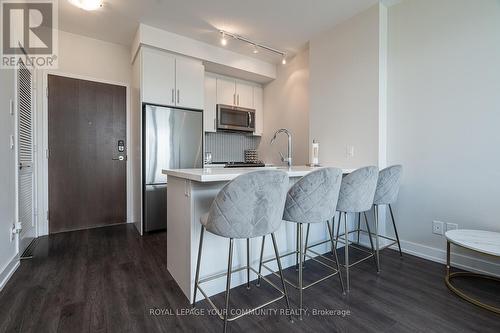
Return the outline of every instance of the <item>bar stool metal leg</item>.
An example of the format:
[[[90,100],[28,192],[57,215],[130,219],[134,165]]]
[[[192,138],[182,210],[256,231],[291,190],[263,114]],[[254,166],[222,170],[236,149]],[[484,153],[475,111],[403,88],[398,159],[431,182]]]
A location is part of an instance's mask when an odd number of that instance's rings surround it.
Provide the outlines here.
[[[228,266],[227,277],[226,288],[225,303],[224,324],[223,328],[223,332],[226,333],[227,331],[227,325],[229,314],[229,298],[230,292],[232,264],[233,248],[234,239],[232,238],[230,239],[229,250]]]
[[[303,228],[303,224],[299,223],[299,254],[299,312],[299,319],[302,320],[303,318],[302,312],[303,306],[303,270],[302,266],[303,254],[302,246]]]
[[[361,219],[361,213],[358,213],[358,217],[357,234],[357,244],[359,244],[360,238],[360,231],[361,221],[360,223]]]
[[[289,320],[293,322],[293,319],[291,313],[291,309],[289,300],[287,292],[284,278],[281,263],[280,257],[275,237],[274,233],[271,234],[274,249],[279,271],[281,281],[284,294],[285,294],[285,299],[288,311],[289,311]]]
[[[338,258],[336,247],[336,243],[334,243],[333,238],[333,229],[327,221],[328,231],[329,232],[332,249],[332,251],[334,255],[337,269],[340,282],[342,289],[342,293],[345,294],[345,289],[344,285],[340,271],[339,259]]]
[[[260,256],[258,273],[258,277],[256,285],[259,286],[260,286],[261,278],[262,265],[263,260],[263,256],[265,241],[265,236],[266,235],[262,236],[262,240]]]
[[[195,307],[197,291],[198,287],[201,258],[203,240],[204,232],[204,227],[202,224],[201,228],[200,235],[199,247],[197,260],[197,264],[195,278],[195,282],[193,296],[193,301],[192,306]]]
[[[399,250],[400,255],[402,258],[402,254],[400,242],[398,234],[394,217],[392,209],[391,204],[388,204],[392,221],[396,238]]]
[[[375,225],[375,232],[376,250],[376,254],[377,268],[377,272],[380,272],[379,250],[380,249],[379,244],[379,238],[378,219],[378,205],[374,205],[374,209]]]
[[[250,289],[250,239],[248,238],[246,239],[247,253],[247,289]]]
[[[347,217],[347,213],[344,213],[344,225],[345,229],[344,233],[345,239],[345,245],[344,249],[345,255],[345,259],[346,279],[346,291],[349,292],[350,290],[350,286],[349,265],[349,245],[348,238],[349,232],[348,234]]]
[[[371,236],[371,232],[369,226],[368,220],[367,217],[366,212],[362,213],[364,214],[365,222],[368,233],[370,243],[372,252],[372,256],[374,253],[375,251],[374,248],[373,241]],[[378,273],[379,271],[378,260],[377,260],[374,255],[374,259],[377,270]]]
[[[298,251],[299,249],[299,230],[300,228],[298,224],[297,223],[296,232],[296,270],[298,269],[299,255]]]
[[[305,265],[306,257],[307,253],[307,249],[309,236],[310,224],[307,224],[306,234],[304,250],[303,261],[303,268]]]

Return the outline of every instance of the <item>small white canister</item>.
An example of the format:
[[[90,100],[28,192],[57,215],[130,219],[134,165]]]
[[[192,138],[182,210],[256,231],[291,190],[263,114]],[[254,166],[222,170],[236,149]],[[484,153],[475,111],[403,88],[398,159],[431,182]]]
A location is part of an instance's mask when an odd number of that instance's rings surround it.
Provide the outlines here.
[[[315,138],[312,143],[312,147],[311,152],[312,152],[311,159],[311,165],[315,166],[319,165],[319,143]]]

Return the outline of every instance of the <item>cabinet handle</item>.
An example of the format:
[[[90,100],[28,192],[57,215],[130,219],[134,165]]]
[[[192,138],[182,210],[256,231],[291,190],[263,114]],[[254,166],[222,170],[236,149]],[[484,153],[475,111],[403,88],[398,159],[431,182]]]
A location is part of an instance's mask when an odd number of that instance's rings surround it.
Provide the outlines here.
[[[240,101],[239,97],[239,93],[237,96],[237,103],[238,107],[240,104],[239,99]]]
[[[233,105],[236,105],[236,94],[233,94]]]
[[[214,130],[218,129],[217,128],[217,122],[215,117],[214,119]]]
[[[177,103],[180,103],[180,91],[178,88],[177,93]]]
[[[247,112],[248,116],[248,121],[250,127],[252,124],[252,120],[251,113],[249,112]]]
[[[172,105],[174,102],[174,93],[175,95],[174,89],[171,89],[171,99]]]

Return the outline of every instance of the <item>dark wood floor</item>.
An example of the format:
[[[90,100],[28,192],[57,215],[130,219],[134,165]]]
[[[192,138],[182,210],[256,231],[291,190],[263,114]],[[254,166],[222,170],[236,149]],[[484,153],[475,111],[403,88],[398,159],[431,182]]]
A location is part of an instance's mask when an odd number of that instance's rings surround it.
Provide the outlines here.
[[[126,225],[57,234],[41,238],[32,261],[24,261],[0,294],[0,332],[221,332],[222,322],[212,315],[185,315],[180,312],[189,308],[189,304],[166,269],[166,233],[158,233],[139,237],[132,225]],[[445,287],[443,280],[444,266],[408,255],[401,260],[396,252],[386,249],[381,256],[382,270],[378,275],[370,259],[352,270],[351,291],[348,296],[342,296],[337,278],[331,279],[307,290],[304,295],[304,302],[309,310],[303,321],[289,322],[286,316],[279,315],[256,315],[243,318],[229,324],[229,332],[305,332],[333,332],[337,331],[364,332],[500,332],[500,316],[478,308],[458,298]],[[235,303],[246,309],[263,297],[273,296],[270,288],[264,286],[260,288],[252,287],[250,291],[237,287],[232,293]],[[500,301],[500,287],[494,284],[485,284],[479,289],[475,283],[457,281],[483,297]],[[346,316],[313,314],[313,309],[351,311]],[[305,275],[310,276],[319,274],[320,270],[313,264],[308,262]],[[296,308],[297,292],[289,287],[293,307]],[[150,315],[150,309],[164,310],[162,315]],[[276,309],[283,308],[285,303],[279,302],[270,307]],[[200,302],[198,309],[209,309],[205,303]],[[286,274],[293,275],[296,271],[290,268]],[[215,298],[221,304],[222,294]]]

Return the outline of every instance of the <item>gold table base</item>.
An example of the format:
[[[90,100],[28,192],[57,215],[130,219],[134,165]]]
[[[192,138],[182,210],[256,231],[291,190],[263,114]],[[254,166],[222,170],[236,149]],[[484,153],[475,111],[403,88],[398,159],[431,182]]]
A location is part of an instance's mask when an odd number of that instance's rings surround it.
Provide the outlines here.
[[[475,305],[498,314],[500,314],[500,308],[484,303],[466,294],[460,290],[456,287],[452,285],[451,280],[456,277],[471,277],[485,279],[500,282],[500,279],[495,277],[486,275],[469,272],[450,272],[451,265],[450,264],[450,242],[447,242],[447,262],[446,269],[445,282],[448,288],[454,293],[461,298]]]

